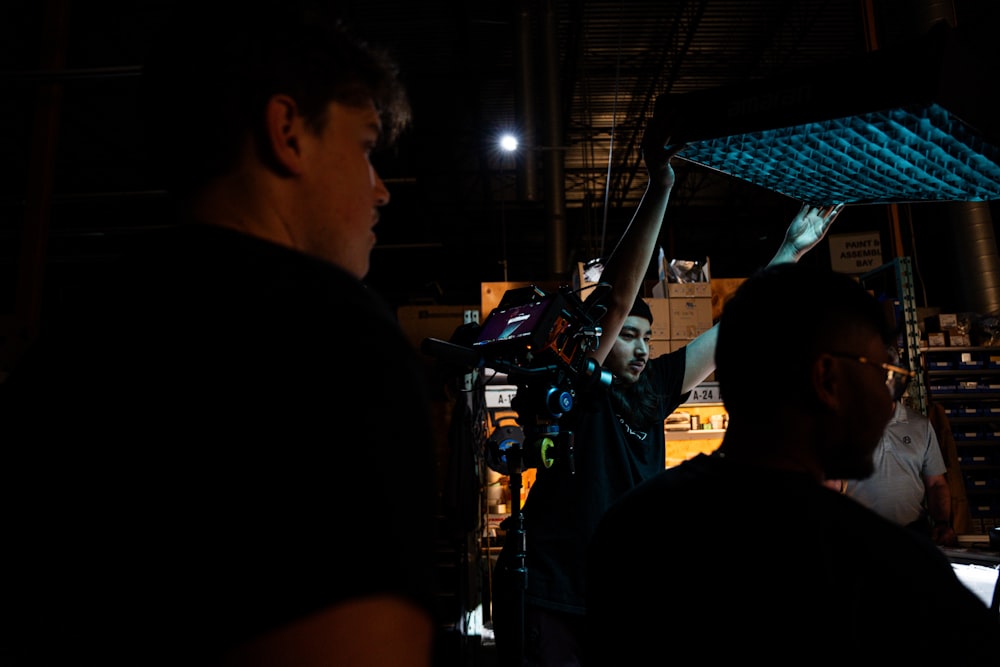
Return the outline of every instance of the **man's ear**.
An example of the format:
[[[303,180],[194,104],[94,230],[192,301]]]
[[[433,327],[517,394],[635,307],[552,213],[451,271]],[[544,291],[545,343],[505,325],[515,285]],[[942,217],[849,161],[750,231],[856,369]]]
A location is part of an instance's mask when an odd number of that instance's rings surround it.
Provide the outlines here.
[[[813,361],[810,376],[812,388],[819,402],[835,411],[839,409],[841,402],[841,385],[847,381],[841,372],[842,365],[836,363],[835,358],[828,354],[821,354]]]
[[[299,174],[302,170],[302,153],[301,134],[305,129],[304,121],[298,110],[294,99],[285,95],[274,95],[268,100],[265,111],[265,132],[266,148],[276,163],[290,174]]]

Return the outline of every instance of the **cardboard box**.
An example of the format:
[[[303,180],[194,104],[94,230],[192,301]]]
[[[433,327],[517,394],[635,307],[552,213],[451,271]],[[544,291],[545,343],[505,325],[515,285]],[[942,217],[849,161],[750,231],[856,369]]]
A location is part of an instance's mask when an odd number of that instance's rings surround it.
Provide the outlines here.
[[[738,288],[747,278],[723,278],[721,279],[713,279],[711,283],[712,314],[713,322],[717,321],[721,316],[725,304]]]
[[[651,290],[652,296],[659,298],[671,298],[712,297],[710,258],[706,257],[704,264],[690,260],[673,260],[667,261],[662,247],[658,251],[657,264],[657,281]],[[676,282],[679,280],[687,280],[691,282]]]
[[[669,339],[671,330],[671,319],[670,304],[668,299],[649,297],[643,297],[643,299],[650,308],[653,317],[652,328],[652,337],[655,339]]]
[[[712,299],[708,297],[693,297],[689,298],[669,298],[670,312],[670,339],[692,340],[712,327]]]
[[[970,341],[970,337],[966,334],[951,333],[948,337],[950,346],[959,347],[968,347],[971,345]]]
[[[589,295],[595,285],[599,282],[601,274],[604,266],[595,260],[591,262],[577,262],[577,271],[574,280],[574,287],[579,290],[579,296],[581,300],[585,300]]]
[[[942,331],[957,328],[958,326],[957,314],[953,313],[941,313],[937,315],[938,323],[938,328]]]
[[[666,282],[666,291],[668,298],[712,297],[712,282],[706,282],[674,283]]]
[[[947,346],[946,334],[942,332],[938,333],[928,333],[927,338],[927,343],[929,347],[943,347]]]

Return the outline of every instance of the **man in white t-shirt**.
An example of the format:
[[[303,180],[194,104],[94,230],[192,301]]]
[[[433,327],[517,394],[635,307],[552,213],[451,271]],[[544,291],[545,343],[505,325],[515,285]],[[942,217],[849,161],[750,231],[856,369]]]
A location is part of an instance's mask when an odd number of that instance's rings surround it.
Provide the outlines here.
[[[844,493],[888,519],[927,535],[938,545],[953,545],[958,541],[951,522],[951,496],[945,475],[946,467],[934,429],[926,417],[899,401],[873,456],[875,469],[870,477],[860,480],[845,480],[842,489]]]

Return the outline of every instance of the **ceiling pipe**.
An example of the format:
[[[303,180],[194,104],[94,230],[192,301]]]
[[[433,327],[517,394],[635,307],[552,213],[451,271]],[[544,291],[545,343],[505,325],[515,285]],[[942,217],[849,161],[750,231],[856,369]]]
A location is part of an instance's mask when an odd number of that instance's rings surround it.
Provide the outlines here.
[[[524,0],[518,8],[515,44],[517,59],[517,117],[526,150],[518,165],[518,196],[521,201],[534,202],[540,200],[539,190],[543,190],[544,204],[547,279],[563,282],[571,277],[568,261],[569,252],[567,247],[565,185],[565,160],[560,91],[558,50],[553,3],[549,0],[541,3]],[[544,175],[539,178],[538,169],[539,161]]]
[[[522,144],[529,150],[517,162],[517,189],[518,199],[522,201],[537,201],[539,197],[539,182],[537,164],[538,157],[534,150],[537,142],[536,115],[537,117],[534,69],[535,54],[533,50],[532,27],[532,15],[527,5],[534,3],[522,2],[517,11],[517,22],[515,32],[515,56],[517,60],[516,121]]]
[[[542,77],[541,86],[544,114],[543,128],[545,149],[542,153],[543,170],[545,179],[545,208],[547,220],[546,249],[551,279],[562,281],[567,279],[571,274],[568,264],[568,253],[565,190],[565,159],[560,96],[558,51],[553,4],[551,0],[546,0],[540,19],[541,50],[543,57]]]

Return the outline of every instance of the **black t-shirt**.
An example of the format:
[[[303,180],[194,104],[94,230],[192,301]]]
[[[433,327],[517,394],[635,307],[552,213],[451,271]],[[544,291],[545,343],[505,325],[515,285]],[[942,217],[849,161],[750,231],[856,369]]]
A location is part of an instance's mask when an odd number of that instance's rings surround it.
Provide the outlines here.
[[[4,664],[38,664],[67,650],[74,664],[193,664],[244,639],[350,597],[382,592],[404,595],[433,610],[434,446],[423,366],[386,305],[361,282],[330,264],[248,236],[204,224],[150,233],[109,276],[108,284],[64,312],[0,390],[4,424],[3,509],[5,535],[0,655]]]
[[[599,520],[608,507],[628,490],[665,468],[665,444],[662,422],[682,401],[685,395],[681,393],[686,353],[683,349],[651,360],[646,369],[654,388],[662,397],[656,429],[641,429],[622,421],[615,412],[606,387],[601,386],[580,397],[579,403],[562,422],[561,428],[574,434],[573,474],[566,459],[557,460],[551,468],[539,468],[523,510],[527,580],[526,600],[531,604],[578,614],[584,613],[585,552]],[[504,546],[504,563],[511,555],[514,545],[508,540]]]
[[[709,662],[761,662],[774,665],[841,664],[848,655],[870,664],[994,664],[1000,626],[979,598],[958,580],[948,560],[930,541],[888,521],[854,501],[823,486],[807,475],[734,464],[717,456],[701,455],[670,469],[635,489],[605,514],[589,553],[587,635],[596,664],[642,664],[648,656],[682,644]]]

